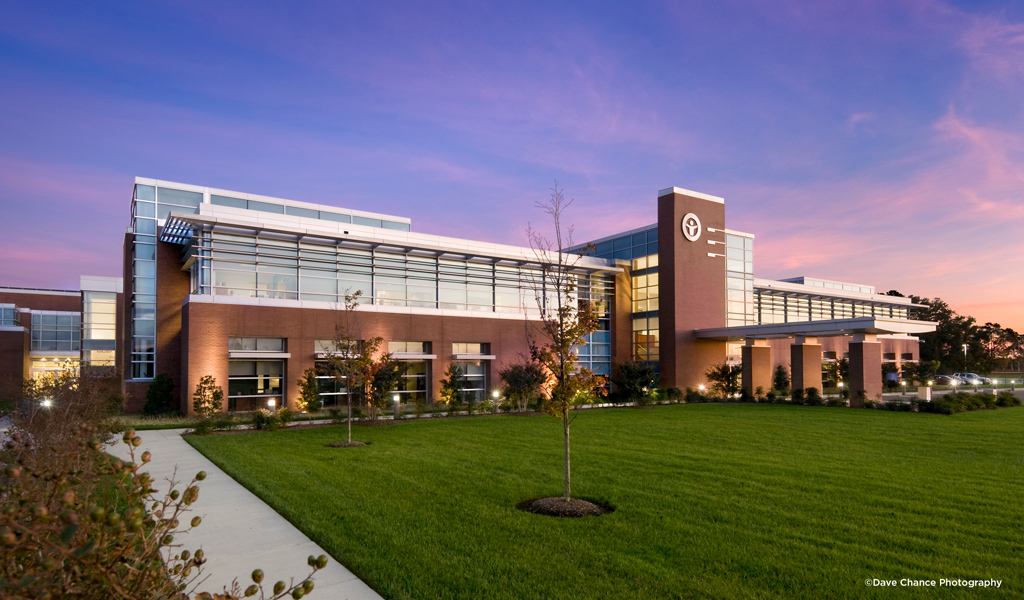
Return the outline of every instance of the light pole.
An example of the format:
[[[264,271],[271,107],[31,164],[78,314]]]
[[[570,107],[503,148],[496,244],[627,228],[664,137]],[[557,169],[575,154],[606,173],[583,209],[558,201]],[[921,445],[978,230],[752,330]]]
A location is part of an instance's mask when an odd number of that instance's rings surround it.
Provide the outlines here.
[[[963,347],[964,357],[965,362],[964,363],[964,371],[965,373],[968,367],[967,358],[967,356],[968,344],[963,344],[962,347]]]
[[[499,409],[499,403],[500,393],[497,389],[492,392],[493,406],[493,410],[494,414],[497,414]]]
[[[393,395],[394,407],[394,420],[397,422],[400,418],[400,395],[396,393]]]

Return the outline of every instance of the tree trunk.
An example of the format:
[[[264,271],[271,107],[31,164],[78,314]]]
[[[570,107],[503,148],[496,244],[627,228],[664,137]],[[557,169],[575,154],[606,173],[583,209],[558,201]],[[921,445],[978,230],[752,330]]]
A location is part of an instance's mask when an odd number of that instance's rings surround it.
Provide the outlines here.
[[[346,395],[348,400],[347,417],[346,421],[347,423],[347,440],[350,444],[351,440],[351,395],[350,393]]]
[[[564,499],[567,503],[571,498],[570,470],[570,424],[567,409],[563,413],[564,445],[565,464],[564,477]]]

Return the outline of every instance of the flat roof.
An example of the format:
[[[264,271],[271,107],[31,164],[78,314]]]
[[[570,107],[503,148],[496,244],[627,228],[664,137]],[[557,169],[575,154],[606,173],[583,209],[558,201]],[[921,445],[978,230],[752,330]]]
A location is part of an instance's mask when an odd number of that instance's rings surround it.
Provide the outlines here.
[[[904,297],[890,296],[882,294],[829,288],[785,281],[754,278],[754,289],[769,290],[811,296],[827,297],[831,298],[835,297],[874,303],[898,305],[910,308],[918,308],[924,306],[913,302],[908,298]]]
[[[697,338],[721,341],[741,341],[748,338],[784,338],[799,335],[814,337],[825,337],[847,335],[856,333],[877,334],[902,334],[915,335],[934,331],[937,323],[929,321],[906,320],[880,317],[861,317],[857,318],[741,326],[699,329],[694,331]]]
[[[193,227],[210,227],[230,233],[230,229],[273,233],[291,236],[313,243],[334,243],[348,241],[397,250],[425,250],[435,254],[505,260],[523,264],[539,264],[545,261],[531,248],[474,241],[419,233],[391,230],[359,225],[333,222],[295,216],[266,213],[202,203],[197,214],[170,212],[161,236],[162,241],[184,244],[190,239]],[[572,268],[580,270],[618,272],[622,270],[609,260],[583,255]]]
[[[177,189],[195,192],[204,194],[204,200],[212,195],[225,196],[241,199],[258,201],[313,210],[322,210],[328,212],[349,214],[355,216],[392,221],[411,225],[411,219],[404,217],[371,212],[330,205],[325,205],[234,191],[177,182],[173,182],[141,177],[135,177],[135,183],[138,184]]]

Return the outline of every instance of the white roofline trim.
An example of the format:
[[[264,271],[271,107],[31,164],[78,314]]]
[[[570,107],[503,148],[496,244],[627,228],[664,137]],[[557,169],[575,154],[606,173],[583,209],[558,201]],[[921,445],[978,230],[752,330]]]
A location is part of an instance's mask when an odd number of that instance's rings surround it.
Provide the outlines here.
[[[658,197],[674,194],[679,194],[723,204],[725,203],[724,198],[719,197],[678,187],[670,187],[658,191]]]

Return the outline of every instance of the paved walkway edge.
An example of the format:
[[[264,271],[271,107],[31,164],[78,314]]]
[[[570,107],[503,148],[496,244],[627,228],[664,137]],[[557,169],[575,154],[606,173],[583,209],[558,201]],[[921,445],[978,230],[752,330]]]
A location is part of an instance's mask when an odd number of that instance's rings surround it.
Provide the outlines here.
[[[150,450],[154,458],[143,469],[155,479],[156,496],[163,495],[172,476],[177,482],[179,491],[199,470],[207,473],[206,479],[199,483],[200,495],[184,523],[197,515],[203,517],[200,527],[176,538],[174,542],[191,551],[202,548],[208,560],[202,572],[206,582],[199,587],[201,591],[218,592],[237,578],[242,589],[251,584],[250,573],[260,567],[265,573],[264,587],[268,592],[275,581],[301,581],[310,573],[306,557],[327,553],[265,503],[225,473],[180,437],[186,429],[137,431],[143,442],[136,452],[137,458],[145,450]],[[315,588],[309,598],[349,600],[383,600],[380,596],[332,557],[327,567],[314,575]],[[127,447],[119,439],[112,452],[123,459],[128,457]]]

